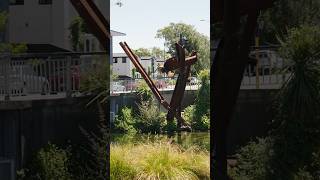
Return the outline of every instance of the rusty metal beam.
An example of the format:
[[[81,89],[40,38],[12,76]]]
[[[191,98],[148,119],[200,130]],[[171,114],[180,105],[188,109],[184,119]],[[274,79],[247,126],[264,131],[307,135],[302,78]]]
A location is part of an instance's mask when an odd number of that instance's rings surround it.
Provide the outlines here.
[[[137,56],[136,56],[125,42],[124,43],[120,42],[120,45],[125,52],[128,56],[134,65],[140,73],[142,77],[143,77],[150,88],[152,92],[153,92],[157,99],[166,109],[170,109],[169,105],[170,104],[166,102],[164,98],[156,87],[154,83],[142,66],[139,61]]]
[[[167,59],[164,64],[163,72],[167,72],[175,70],[180,68],[184,66],[175,58],[173,57],[168,59]],[[192,56],[185,59],[185,66],[190,66],[197,62],[197,56],[195,55]]]
[[[185,52],[182,46],[177,43],[176,42],[177,61],[180,65],[179,71],[180,69],[180,71],[176,84],[172,97],[170,104],[170,109],[168,112],[167,117],[167,121],[172,121],[174,116],[178,117],[180,118],[177,118],[178,123],[177,123],[179,128],[183,126],[187,127],[188,126],[184,120],[181,116],[181,104],[184,94],[188,77],[188,76],[190,72],[191,66],[186,64]],[[197,61],[197,58],[196,53],[192,53],[192,58],[193,56],[195,61]]]
[[[88,27],[97,38],[105,49],[107,49],[107,45],[109,44],[111,36],[109,31],[108,29],[110,26],[109,22],[108,22],[95,4],[92,0],[70,0],[72,4],[79,14],[85,21],[88,26]]]

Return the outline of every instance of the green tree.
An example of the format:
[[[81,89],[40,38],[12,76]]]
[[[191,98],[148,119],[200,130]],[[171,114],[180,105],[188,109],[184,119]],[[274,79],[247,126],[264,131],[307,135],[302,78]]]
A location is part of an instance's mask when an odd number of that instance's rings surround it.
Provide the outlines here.
[[[195,27],[194,26],[182,23],[170,23],[169,25],[157,31],[156,37],[165,40],[165,46],[169,48],[169,53],[173,55],[175,54],[175,43],[179,41],[179,34],[182,34],[182,36],[186,37],[188,41],[186,46],[187,54],[188,55],[193,51],[197,51],[198,55],[198,59],[197,63],[193,66],[193,73],[198,72],[203,69],[208,68],[210,65],[210,46],[209,37],[206,36],[196,31]]]
[[[262,35],[262,40],[273,43],[277,43],[276,36],[281,36],[286,34],[288,29],[290,29],[294,27],[298,27],[300,25],[307,24],[312,25],[320,23],[320,0],[279,0],[275,2],[273,7],[265,11],[262,15],[262,19],[264,23]]]
[[[163,60],[167,59],[171,57],[170,54],[169,54],[163,50],[158,47],[153,47],[150,49],[151,53],[152,56],[157,58],[158,59],[163,59]]]
[[[150,57],[151,55],[151,53],[149,49],[145,48],[141,48],[134,50],[134,52],[137,56],[142,57]]]
[[[199,75],[198,73],[198,78],[200,78],[201,82],[201,86],[197,93],[196,101],[195,106],[194,117],[194,121],[193,125],[195,129],[200,130],[204,130],[209,129],[209,125],[208,118],[205,118],[211,116],[209,115],[210,109],[210,98],[207,97],[210,97],[210,77],[209,70],[207,69],[204,70],[200,71]]]
[[[79,51],[77,50],[83,49],[83,37],[84,33],[88,33],[87,25],[86,25],[84,21],[81,17],[77,16],[71,22],[69,28],[70,34],[70,38],[72,45],[72,49],[75,51]]]

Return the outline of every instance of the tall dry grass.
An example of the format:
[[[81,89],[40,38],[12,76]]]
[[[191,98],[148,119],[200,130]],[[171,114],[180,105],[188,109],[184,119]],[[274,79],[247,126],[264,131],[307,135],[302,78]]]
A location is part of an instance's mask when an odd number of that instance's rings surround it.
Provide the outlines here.
[[[136,180],[140,179],[157,180],[168,180],[172,179],[179,180],[196,180],[200,179],[203,180],[210,179],[210,172],[209,153],[198,148],[194,147],[185,150],[176,145],[162,141],[154,142],[136,144],[111,144],[110,157],[110,176],[112,180]]]

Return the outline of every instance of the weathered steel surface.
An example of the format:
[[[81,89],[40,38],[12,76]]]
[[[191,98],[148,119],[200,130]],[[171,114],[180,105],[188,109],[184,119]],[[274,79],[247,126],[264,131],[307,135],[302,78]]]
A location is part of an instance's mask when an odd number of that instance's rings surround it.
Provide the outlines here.
[[[108,44],[109,44],[110,36],[111,38],[108,28],[110,26],[109,23],[92,0],[70,0],[73,5],[79,14],[85,21],[92,32],[97,38],[105,49],[106,49]]]
[[[188,76],[190,72],[190,66],[186,66],[186,62],[185,53],[184,49],[177,42],[176,45],[177,57],[177,61],[179,64],[179,71],[180,71],[172,97],[170,104],[170,108],[167,115],[167,119],[168,121],[172,121],[174,116],[174,114],[176,114],[178,123],[179,127],[182,125],[186,126],[186,124],[184,120],[181,116],[181,102],[184,95],[184,93],[187,81]],[[197,60],[196,56],[194,57],[195,61]]]
[[[176,58],[172,57],[172,58],[167,59],[162,70],[162,72],[168,73],[166,72],[172,71],[178,69],[182,67],[178,60]],[[190,66],[194,64],[197,60],[197,58],[194,54],[194,56],[188,57],[185,59],[185,64],[186,66]]]

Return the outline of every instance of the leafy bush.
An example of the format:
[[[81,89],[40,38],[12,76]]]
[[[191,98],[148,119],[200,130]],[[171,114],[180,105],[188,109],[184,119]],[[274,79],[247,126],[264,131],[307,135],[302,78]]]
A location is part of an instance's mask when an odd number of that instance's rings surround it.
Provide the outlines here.
[[[210,121],[210,114],[209,116],[210,109],[210,78],[209,71],[210,70],[206,69],[199,72],[198,76],[201,81],[201,86],[197,93],[197,96],[195,105],[195,109],[193,117],[194,122],[192,123],[195,130],[206,130],[209,128],[208,123],[205,121],[208,120]],[[203,116],[207,116],[204,119]]]
[[[153,101],[153,96],[152,92],[149,87],[146,83],[147,82],[141,81],[138,85],[136,91],[140,98],[140,101],[143,102],[151,103],[152,99]]]
[[[139,111],[138,118],[137,116],[137,121],[135,126],[139,132],[146,133],[160,133],[163,129],[165,125],[166,120],[166,116],[165,113],[161,113],[158,107],[153,103],[143,103],[139,105],[138,104]]]
[[[301,26],[301,27],[290,29],[287,36],[281,43],[280,52],[283,58],[287,59],[286,68],[291,74],[289,80],[285,83],[281,89],[278,97],[277,112],[277,116],[272,126],[276,127],[272,130],[271,135],[274,140],[274,156],[271,161],[271,165],[275,167],[274,172],[270,174],[270,178],[292,179],[300,169],[305,169],[309,170],[313,158],[312,153],[318,150],[320,143],[320,133],[319,112],[320,106],[319,102],[320,94],[320,88],[319,84],[320,76],[320,67],[319,63],[320,57],[319,50],[320,52],[320,27],[314,26]]]
[[[194,117],[195,109],[195,105],[191,105],[185,108],[183,113],[183,117],[187,123],[191,124],[192,125]]]
[[[135,121],[134,117],[132,113],[132,109],[127,107],[123,107],[125,108],[121,109],[120,113],[116,118],[114,122],[114,130],[123,133],[135,133],[136,131],[134,126],[135,122]]]
[[[320,67],[319,63],[320,57],[320,27],[314,26],[302,26],[288,30],[288,34],[281,43],[280,54],[286,60],[284,72],[290,73],[290,77],[281,89],[277,97],[276,112],[276,117],[273,123],[273,128],[267,141],[260,141],[257,143],[252,143],[242,148],[238,156],[238,164],[236,168],[232,168],[231,174],[235,174],[238,179],[319,179],[319,158],[318,153],[320,145],[319,101],[320,95],[320,88],[319,84],[320,76]]]
[[[71,173],[70,175],[68,165],[69,161],[69,157],[70,155],[68,150],[64,150],[57,147],[56,145],[50,143],[45,147],[43,148],[37,153],[35,158],[31,166],[30,171],[30,175],[29,175],[31,179],[55,179],[68,180],[72,178]]]
[[[242,147],[236,155],[237,165],[234,167],[230,167],[229,175],[234,179],[253,180],[261,180],[268,179],[268,171],[270,170],[269,165],[269,161],[270,157],[272,154],[272,140],[269,138],[260,138],[255,142],[253,141],[248,143],[246,146]]]
[[[172,133],[171,134],[177,131],[177,121],[175,117],[173,121],[166,121],[166,123],[163,128],[163,130],[167,132],[168,134]],[[167,115],[163,114],[164,117]]]

